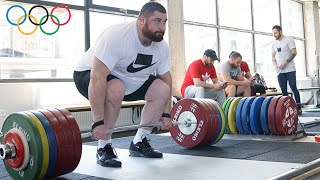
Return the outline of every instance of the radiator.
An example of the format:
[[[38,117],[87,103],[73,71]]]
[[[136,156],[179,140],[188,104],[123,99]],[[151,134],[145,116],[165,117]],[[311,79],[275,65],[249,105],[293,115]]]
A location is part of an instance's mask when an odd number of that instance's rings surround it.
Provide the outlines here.
[[[140,124],[141,117],[140,119],[140,117],[142,108],[138,107],[134,107],[136,108],[124,108],[120,110],[120,113],[116,123],[115,127],[128,126],[136,124]],[[85,111],[81,112],[72,112],[72,114],[76,120],[81,131],[87,131],[91,130],[92,120],[92,118],[91,111]]]

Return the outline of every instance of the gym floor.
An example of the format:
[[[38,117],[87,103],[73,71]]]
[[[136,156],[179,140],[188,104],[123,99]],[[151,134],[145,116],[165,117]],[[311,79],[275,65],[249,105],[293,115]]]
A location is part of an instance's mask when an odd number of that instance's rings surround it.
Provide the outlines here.
[[[122,161],[122,168],[107,168],[97,165],[95,155],[97,142],[84,142],[81,160],[76,170],[72,173],[54,179],[78,180],[83,179],[95,180],[102,179],[177,179],[183,177],[183,179],[252,179],[256,180],[261,179],[267,179],[299,167],[314,160],[320,158],[320,143],[316,143],[313,137],[307,137],[293,141],[289,140],[285,141],[282,138],[270,136],[263,140],[254,139],[250,136],[240,135],[242,136],[226,135],[217,144],[207,147],[202,147],[195,149],[187,149],[176,145],[169,133],[151,135],[151,145],[164,153],[164,159],[152,159],[129,157],[128,148],[133,138],[132,136],[113,139],[113,144],[119,157]],[[309,121],[319,117],[319,113],[315,112],[306,112],[298,118],[303,122]],[[0,163],[0,179],[11,179],[6,171],[2,161]],[[314,126],[309,128],[304,128],[308,132],[320,132],[320,126]],[[320,179],[320,175],[315,175],[307,179]]]

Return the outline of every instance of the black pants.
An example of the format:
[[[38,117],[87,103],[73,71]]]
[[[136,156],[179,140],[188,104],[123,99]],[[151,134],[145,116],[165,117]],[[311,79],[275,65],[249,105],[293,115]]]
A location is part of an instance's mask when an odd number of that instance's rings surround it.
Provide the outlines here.
[[[301,108],[300,94],[297,88],[296,83],[296,71],[292,71],[294,72],[282,73],[281,73],[277,76],[278,78],[279,86],[280,86],[282,93],[283,96],[288,96],[287,87],[287,82],[289,82],[289,85],[291,89],[293,92],[295,100],[297,104],[298,108]]]
[[[88,90],[90,79],[90,70],[86,70],[88,71],[74,71],[73,77],[74,79],[75,84],[78,90],[82,95],[88,99]],[[148,89],[151,85],[153,82],[153,81],[157,79],[157,77],[153,75],[150,75],[148,79],[145,82],[139,89],[132,93],[124,96],[123,100],[126,101],[144,100],[145,99],[145,95]],[[109,75],[107,78],[107,81],[111,81],[113,79],[118,79],[117,77],[113,75]]]

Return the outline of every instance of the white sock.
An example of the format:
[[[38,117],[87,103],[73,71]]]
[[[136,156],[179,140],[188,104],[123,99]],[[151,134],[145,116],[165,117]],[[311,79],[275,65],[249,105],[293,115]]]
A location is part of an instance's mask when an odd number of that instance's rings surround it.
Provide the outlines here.
[[[102,139],[98,140],[98,149],[103,148],[108,144],[111,143],[111,138],[108,140],[100,140]]]
[[[145,137],[149,138],[148,137],[151,133],[151,131],[140,128],[139,128],[133,140],[134,145],[135,144],[139,142],[142,142],[142,139]]]

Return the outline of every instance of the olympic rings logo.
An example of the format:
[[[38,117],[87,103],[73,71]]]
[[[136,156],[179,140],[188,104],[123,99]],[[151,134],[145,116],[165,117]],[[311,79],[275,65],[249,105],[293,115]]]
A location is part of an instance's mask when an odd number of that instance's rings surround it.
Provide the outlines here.
[[[6,14],[6,18],[9,23],[14,26],[17,26],[19,32],[25,35],[30,35],[36,32],[36,31],[39,25],[41,31],[45,34],[48,35],[52,35],[58,32],[60,26],[66,25],[70,20],[71,18],[71,14],[70,9],[66,6],[60,5],[53,7],[50,14],[49,14],[47,9],[44,6],[38,5],[33,6],[29,11],[28,14],[27,14],[25,9],[22,6],[18,5],[13,5],[7,10]],[[61,24],[59,20],[54,14],[53,16],[53,12],[58,8],[62,8],[66,9],[69,15],[69,16],[66,22],[62,23]],[[14,8],[20,8],[23,12],[25,14],[18,18],[18,19],[17,23],[12,22],[9,18],[9,11],[13,9]],[[48,17],[50,16],[52,21],[57,27],[55,31],[51,32],[46,32],[43,28],[42,26],[48,21]],[[38,21],[31,13],[35,8],[41,8],[45,10],[46,14],[41,18],[39,24]],[[25,22],[27,17],[31,23],[35,25],[35,28],[30,32],[24,32],[21,28],[20,26]]]

